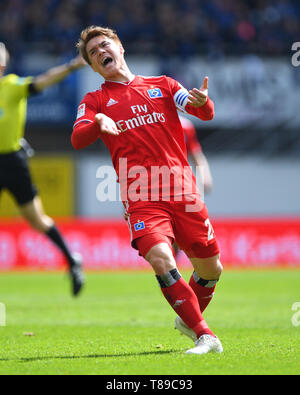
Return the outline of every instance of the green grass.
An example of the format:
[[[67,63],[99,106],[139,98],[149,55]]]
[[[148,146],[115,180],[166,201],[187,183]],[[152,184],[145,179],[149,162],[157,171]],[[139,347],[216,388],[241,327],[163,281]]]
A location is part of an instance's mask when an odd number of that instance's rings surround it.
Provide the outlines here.
[[[6,305],[7,315],[7,327],[0,327],[0,374],[61,374],[142,375],[257,374],[300,374],[300,326],[292,326],[292,304],[300,301],[300,272],[295,270],[285,271],[245,271],[225,271],[217,287],[215,296],[205,315],[207,322],[223,342],[224,353],[220,355],[210,354],[202,356],[185,355],[184,351],[192,346],[191,341],[173,329],[175,314],[163,298],[151,272],[136,273],[126,272],[89,274],[87,285],[81,297],[75,300],[69,296],[69,285],[66,275],[60,273],[50,274],[23,274],[17,273],[0,275],[0,301]],[[35,336],[25,336],[24,333],[33,333]]]

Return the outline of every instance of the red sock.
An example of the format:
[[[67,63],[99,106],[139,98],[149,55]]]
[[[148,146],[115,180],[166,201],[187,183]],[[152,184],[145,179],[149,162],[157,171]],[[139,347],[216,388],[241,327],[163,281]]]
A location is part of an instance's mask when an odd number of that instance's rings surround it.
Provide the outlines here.
[[[184,322],[190,328],[196,333],[197,338],[204,334],[208,334],[214,336],[213,332],[209,328],[201,313],[196,295],[186,281],[181,277],[177,278],[179,274],[176,268],[167,274],[168,276],[171,272],[175,273],[175,279],[170,282],[164,281],[166,276],[157,276],[163,293],[165,297],[171,306]],[[173,285],[166,286],[171,283]],[[176,270],[177,273],[173,272]]]
[[[202,314],[212,299],[216,285],[216,281],[210,281],[204,280],[199,278],[195,272],[194,273],[191,277],[189,284],[190,286],[193,290],[198,300],[198,301],[200,308]],[[209,285],[213,285],[210,288]]]

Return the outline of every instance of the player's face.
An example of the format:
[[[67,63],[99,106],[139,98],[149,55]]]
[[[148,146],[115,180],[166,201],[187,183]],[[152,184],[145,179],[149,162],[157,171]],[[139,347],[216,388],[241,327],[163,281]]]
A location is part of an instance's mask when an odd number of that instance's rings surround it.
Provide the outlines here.
[[[120,42],[116,41],[105,36],[101,35],[93,38],[87,44],[86,48],[92,67],[94,71],[100,73],[105,79],[109,79],[115,77],[121,69],[124,63],[124,50]]]

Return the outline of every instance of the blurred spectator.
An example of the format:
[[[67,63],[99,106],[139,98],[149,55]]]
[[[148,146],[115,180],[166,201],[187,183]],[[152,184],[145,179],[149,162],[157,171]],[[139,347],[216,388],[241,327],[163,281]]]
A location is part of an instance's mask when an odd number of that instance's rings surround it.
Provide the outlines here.
[[[0,24],[0,40],[6,43],[9,48],[19,55],[30,49],[45,50],[58,55],[74,50],[74,46],[81,30],[88,25],[94,24],[107,25],[116,29],[122,41],[126,42],[127,52],[131,54],[145,54],[149,52],[162,56],[175,55],[183,58],[197,54],[205,54],[209,56],[218,56],[242,54],[281,55],[287,53],[293,41],[299,41],[300,31],[300,4],[295,0],[248,0],[241,2],[233,0],[187,0],[180,2],[169,0],[112,0],[108,2],[101,0],[12,0],[8,1],[0,0],[1,5]]]

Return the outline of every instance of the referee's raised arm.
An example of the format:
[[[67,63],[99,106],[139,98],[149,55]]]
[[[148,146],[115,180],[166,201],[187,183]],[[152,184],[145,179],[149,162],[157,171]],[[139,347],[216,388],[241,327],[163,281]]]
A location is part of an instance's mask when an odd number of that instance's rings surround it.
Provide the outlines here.
[[[51,68],[47,71],[37,76],[33,80],[33,84],[35,91],[39,92],[43,90],[48,87],[60,82],[65,78],[71,73],[85,66],[86,63],[81,56],[77,56],[68,63],[58,66]]]

